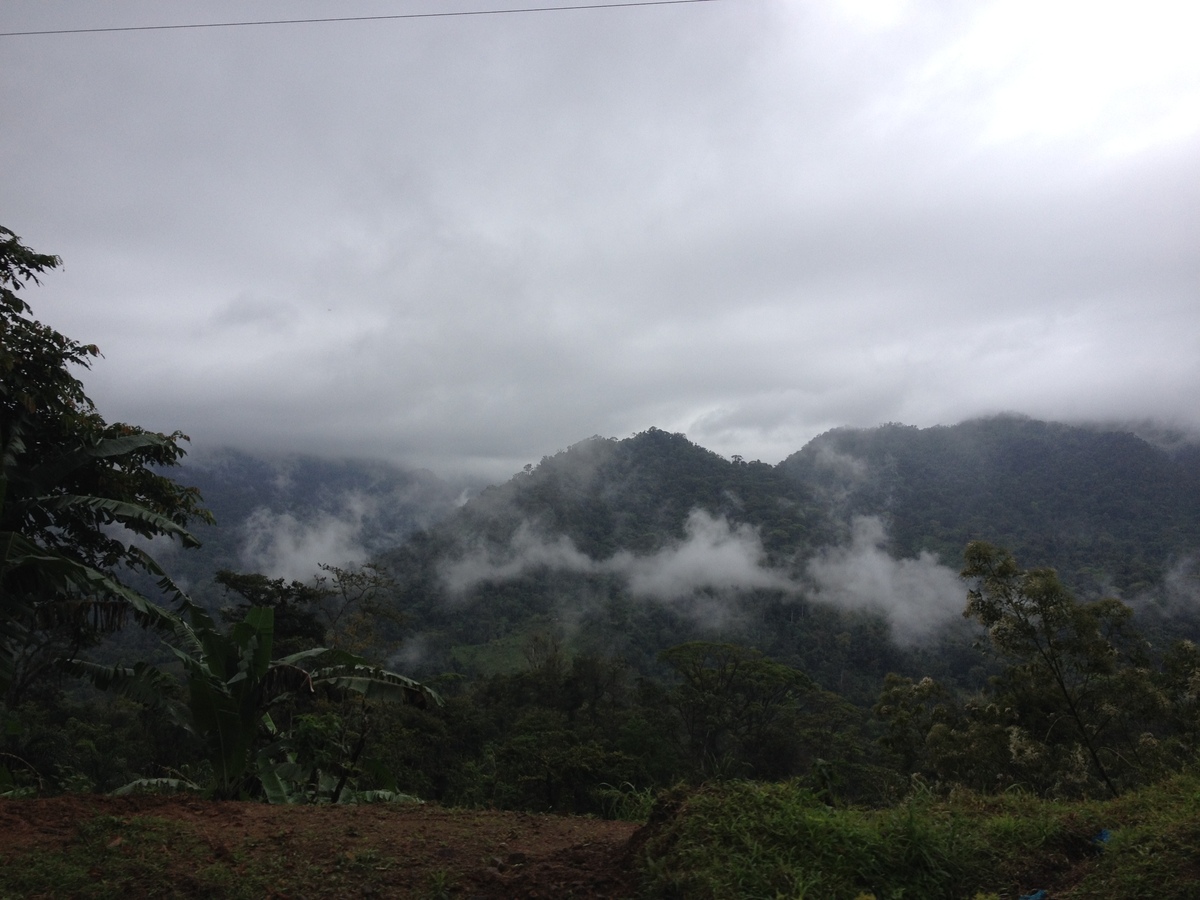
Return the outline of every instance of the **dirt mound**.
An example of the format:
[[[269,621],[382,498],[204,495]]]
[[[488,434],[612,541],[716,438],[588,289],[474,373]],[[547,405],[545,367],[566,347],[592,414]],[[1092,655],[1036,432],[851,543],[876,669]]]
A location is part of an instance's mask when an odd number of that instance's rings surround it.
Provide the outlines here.
[[[56,798],[0,801],[0,865],[17,868],[22,861],[71,860],[61,868],[84,872],[96,885],[123,886],[127,895],[190,897],[211,895],[220,880],[258,887],[275,898],[361,897],[614,898],[635,896],[637,881],[628,863],[627,847],[637,825],[593,819],[488,811],[451,810],[427,805],[390,805],[302,807],[150,796],[122,798],[75,795]],[[64,894],[68,884],[28,883],[26,896]]]

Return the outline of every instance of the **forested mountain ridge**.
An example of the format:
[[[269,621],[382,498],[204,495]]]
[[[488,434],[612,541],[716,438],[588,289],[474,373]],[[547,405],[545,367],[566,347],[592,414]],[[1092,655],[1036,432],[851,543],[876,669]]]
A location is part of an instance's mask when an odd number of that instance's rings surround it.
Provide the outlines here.
[[[566,535],[580,551],[597,559],[623,550],[644,553],[654,552],[672,540],[683,540],[689,515],[696,509],[752,525],[761,531],[765,547],[776,555],[788,555],[814,539],[827,539],[834,533],[811,489],[767,464],[728,460],[689,441],[686,437],[653,428],[624,440],[593,437],[530,466],[503,485],[490,488],[468,503],[452,521],[453,530],[489,540],[510,541],[520,523],[535,523],[544,533]]]
[[[724,458],[680,436],[653,428],[623,440],[593,437],[555,454],[456,506],[453,488],[425,473],[380,473],[358,463],[293,462],[288,469],[232,454],[223,465],[194,470],[203,493],[216,497],[223,565],[243,568],[270,557],[262,525],[274,523],[276,562],[289,546],[310,563],[346,561],[319,557],[321,550],[339,550],[382,561],[398,583],[397,602],[406,619],[407,659],[427,674],[443,667],[487,670],[505,659],[516,665],[521,643],[533,633],[558,633],[587,650],[650,665],[658,651],[682,640],[726,638],[750,643],[833,684],[861,676],[863,688],[890,667],[908,668],[887,636],[899,626],[897,604],[934,609],[925,618],[953,625],[965,599],[965,587],[955,579],[966,542],[979,538],[1011,549],[1024,566],[1054,566],[1081,596],[1163,597],[1166,577],[1200,547],[1200,457],[1185,440],[1165,448],[1125,431],[1085,428],[1005,416],[925,429],[893,424],[867,429],[838,429],[821,435],[778,465]],[[316,540],[322,525],[344,543]],[[956,667],[955,650],[932,662]],[[493,647],[482,658],[466,648]]]
[[[178,478],[199,488],[218,524],[198,529],[207,549],[198,556],[197,570],[216,557],[224,567],[253,563],[250,523],[289,521],[298,525],[339,522],[353,526],[358,554],[368,557],[394,552],[414,535],[428,530],[421,540],[502,547],[524,526],[546,537],[566,536],[581,553],[598,560],[622,551],[647,555],[684,538],[689,516],[695,509],[756,529],[770,564],[785,567],[815,548],[846,541],[854,516],[878,516],[886,527],[889,553],[900,559],[928,550],[953,567],[968,541],[980,538],[1010,548],[1024,563],[1054,566],[1077,590],[1133,593],[1161,582],[1167,569],[1200,546],[1200,444],[1181,439],[1151,442],[1130,431],[1063,425],[1014,416],[1001,416],[924,429],[894,423],[871,428],[840,428],[821,434],[776,466],[722,457],[678,435],[652,428],[626,439],[590,437],[465,500],[468,491],[431,473],[371,462],[293,457],[267,459],[229,450],[185,461]]]
[[[836,516],[879,515],[886,521],[895,556],[910,556],[923,549],[955,561],[969,540],[983,539],[1009,548],[1026,564],[1054,566],[1069,584],[1087,593],[1119,591],[1127,597],[1160,584],[1168,569],[1200,547],[1200,463],[1195,444],[1179,443],[1171,448],[1157,446],[1131,432],[1077,427],[1012,416],[1002,416],[924,429],[894,424],[868,429],[839,429],[825,433],[782,462],[779,468],[817,492]]]
[[[433,527],[417,535],[382,559],[400,582],[401,606],[435,658],[447,661],[448,647],[522,640],[532,629],[563,633],[585,650],[628,659],[636,665],[650,664],[659,650],[693,637],[744,634],[746,601],[776,599],[787,579],[768,573],[789,571],[803,553],[834,537],[835,529],[809,489],[768,464],[726,460],[679,435],[652,429],[622,441],[593,437],[530,466],[504,484],[489,488]]]
[[[217,569],[268,571],[270,575],[303,578],[315,571],[316,563],[340,565],[365,561],[388,550],[452,512],[459,501],[464,487],[445,481],[429,471],[407,469],[384,462],[346,459],[333,460],[297,455],[258,456],[228,448],[191,457],[179,467],[178,481],[198,487],[216,524],[198,526],[196,532],[203,545],[200,550],[173,556],[172,572],[202,594]]]

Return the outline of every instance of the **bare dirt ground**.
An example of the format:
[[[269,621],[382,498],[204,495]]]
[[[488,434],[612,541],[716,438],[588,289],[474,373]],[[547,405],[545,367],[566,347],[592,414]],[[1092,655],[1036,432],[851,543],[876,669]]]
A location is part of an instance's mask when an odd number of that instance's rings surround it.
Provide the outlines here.
[[[76,795],[45,799],[0,800],[0,866],[80,847],[93,822],[105,823],[99,854],[125,854],[133,865],[140,859],[164,869],[171,890],[157,896],[213,896],[211,884],[188,888],[196,873],[228,869],[230,878],[250,871],[261,885],[264,872],[278,871],[278,886],[267,885],[267,896],[282,900],[323,897],[623,898],[636,895],[636,882],[627,847],[638,825],[593,819],[488,811],[449,810],[427,805],[286,806],[154,796],[120,798]],[[91,874],[98,879],[110,877],[99,861]],[[140,882],[142,890],[155,891],[151,882]],[[127,896],[140,889],[131,881]],[[157,823],[147,832],[145,821]]]

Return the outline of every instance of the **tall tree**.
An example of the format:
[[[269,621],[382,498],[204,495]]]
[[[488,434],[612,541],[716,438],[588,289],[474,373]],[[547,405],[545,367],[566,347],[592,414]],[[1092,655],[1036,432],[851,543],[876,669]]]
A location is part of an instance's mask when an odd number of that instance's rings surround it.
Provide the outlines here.
[[[831,732],[846,724],[844,704],[818,688],[805,673],[775,661],[756,650],[731,643],[689,642],[664,650],[658,657],[678,673],[679,681],[668,697],[680,717],[688,749],[699,772],[706,776],[740,771],[753,773],[757,777],[783,777],[801,772],[800,760],[810,762],[827,754]]]
[[[121,580],[134,572],[156,576],[165,589],[174,590],[166,574],[135,539],[167,536],[192,547],[199,542],[185,529],[192,520],[210,521],[197,490],[179,485],[158,470],[175,465],[184,454],[182,433],[159,434],[126,424],[109,424],[98,412],[71,368],[88,366],[100,350],[71,339],[32,318],[30,306],[15,293],[62,263],[57,256],[33,252],[9,229],[0,227],[0,691],[11,704],[61,655],[73,655],[99,633],[121,626],[129,614],[151,614],[150,601]]]
[[[1130,625],[1131,609],[1116,599],[1077,602],[1052,569],[1021,570],[1010,553],[983,542],[973,542],[966,548],[963,575],[971,583],[965,614],[987,627],[992,648],[1011,664],[994,686],[1018,715],[1017,731],[1011,733],[1014,744],[1029,748],[1030,755],[1040,755],[1044,747],[1082,751],[1098,779],[1114,795],[1118,794],[1117,771],[1123,758],[1135,758],[1136,746],[1122,747],[1153,699],[1148,670],[1138,657],[1138,643]]]

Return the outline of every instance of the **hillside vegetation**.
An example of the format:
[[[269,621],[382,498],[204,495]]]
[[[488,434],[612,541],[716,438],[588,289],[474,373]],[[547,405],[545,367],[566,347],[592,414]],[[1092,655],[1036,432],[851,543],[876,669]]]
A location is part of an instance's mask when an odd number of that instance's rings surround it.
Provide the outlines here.
[[[1194,445],[1182,443],[1169,450],[1150,443],[1131,432],[1076,427],[1009,416],[925,429],[893,424],[871,429],[839,429],[820,436],[779,465],[782,470],[819,493],[842,518],[857,514],[887,516],[894,554],[907,557],[927,549],[955,561],[970,540],[985,540],[1011,549],[1020,559],[1055,568],[1071,586],[1086,593],[1117,590],[1127,597],[1160,585],[1168,570],[1200,545],[1200,470]]]
[[[1199,454],[1186,442],[1152,444],[1132,434],[1003,417],[926,430],[894,426],[827,433],[778,466],[722,457],[656,428],[621,441],[592,437],[467,500],[433,476],[374,465],[224,456],[198,478],[227,522],[218,523],[179,467],[187,438],[105,421],[73,372],[99,353],[35,321],[15,290],[59,262],[0,232],[0,795],[13,803],[41,795],[149,791],[303,807],[436,801],[445,807],[582,814],[649,823],[629,850],[648,896],[961,896],[1050,885],[1070,896],[1194,896],[1195,774],[1200,741],[1200,661],[1194,556],[1200,531]],[[5,868],[4,891],[55,896],[100,879],[103,897],[130,890],[127,869],[178,832],[122,820],[79,827],[85,856],[124,847],[131,827],[143,850],[84,861],[68,847],[37,883],[21,881],[28,858]],[[221,853],[213,878],[231,877]]]

